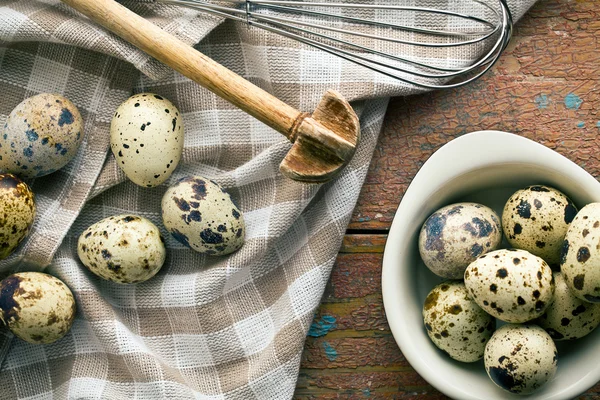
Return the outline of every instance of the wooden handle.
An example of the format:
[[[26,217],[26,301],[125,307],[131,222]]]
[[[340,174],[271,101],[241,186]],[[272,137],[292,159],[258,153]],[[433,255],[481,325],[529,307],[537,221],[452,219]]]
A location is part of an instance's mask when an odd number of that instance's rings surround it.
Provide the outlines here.
[[[295,140],[293,131],[303,118],[303,114],[196,50],[113,0],[61,0],[65,3],[74,8],[130,43],[248,113],[254,117],[288,137],[291,141]]]

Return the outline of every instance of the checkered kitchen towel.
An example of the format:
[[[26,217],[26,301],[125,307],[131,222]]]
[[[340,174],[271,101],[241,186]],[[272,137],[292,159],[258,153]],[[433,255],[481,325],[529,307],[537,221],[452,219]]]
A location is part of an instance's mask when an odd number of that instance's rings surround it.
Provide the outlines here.
[[[322,186],[301,184],[282,177],[277,166],[291,146],[280,135],[185,78],[154,61],[55,0],[1,0],[0,5],[0,127],[13,108],[25,98],[41,92],[61,93],[77,105],[85,122],[85,139],[76,159],[62,170],[30,182],[37,197],[38,213],[32,234],[15,255],[0,264],[0,277],[12,271],[42,268],[66,282],[76,295],[78,314],[70,334],[52,345],[31,345],[14,338],[7,330],[0,330],[0,398],[188,399],[284,399],[293,396],[304,339],[327,282],[340,243],[363,182],[382,123],[389,96],[413,93],[414,89],[277,36],[173,6],[129,3],[125,4],[188,43],[197,48],[293,106],[311,111],[327,88],[335,88],[352,101],[361,119],[362,141],[352,162],[335,181]],[[109,122],[117,106],[131,94],[142,91],[155,92],[173,101],[184,116],[185,146],[182,163],[168,182],[156,188],[141,188],[126,180],[109,151]],[[184,247],[166,234],[160,220],[160,200],[167,186],[184,176],[198,174],[214,179],[230,191],[244,212],[247,225],[246,245],[229,257],[206,257]],[[147,217],[163,230],[168,249],[167,261],[158,275],[146,283],[126,286],[101,280],[87,271],[77,259],[76,240],[83,229],[104,217],[121,213],[134,213]],[[520,17],[534,0],[513,0],[513,16]],[[450,61],[474,57],[449,51],[443,56]],[[443,8],[444,0],[427,0]]]

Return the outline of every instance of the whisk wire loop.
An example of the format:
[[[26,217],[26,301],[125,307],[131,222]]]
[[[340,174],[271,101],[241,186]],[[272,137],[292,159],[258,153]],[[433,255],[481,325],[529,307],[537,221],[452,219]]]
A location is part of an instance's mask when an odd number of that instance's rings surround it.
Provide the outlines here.
[[[428,29],[388,23],[378,21],[374,21],[341,15],[337,17],[338,19],[358,23],[369,24],[375,26],[387,27],[401,29],[408,31],[444,36],[442,35],[454,36],[477,35],[486,34],[496,30],[494,26],[487,21],[472,17],[474,21],[480,22],[488,26],[488,30],[462,32],[458,32],[438,30]],[[327,17],[332,15],[326,13],[307,10],[300,10],[297,8],[273,5],[272,10],[283,10],[293,12],[301,12],[307,15],[322,16]],[[450,14],[454,16],[458,16],[461,14]],[[412,7],[412,11],[416,11],[416,8]],[[252,0],[248,0],[249,4]],[[400,10],[400,8],[396,8],[396,10]],[[425,9],[420,9],[418,10],[422,11]],[[407,12],[410,9],[406,9]]]
[[[246,22],[249,26],[252,24],[251,17],[251,2],[247,0],[246,0],[245,4],[246,18]]]
[[[227,6],[212,3],[208,0],[155,0],[161,2],[182,5],[218,16],[242,22],[300,42],[405,83],[428,89],[454,88],[470,83],[485,74],[496,62],[507,45],[512,34],[512,19],[506,0],[487,0],[497,4],[497,8],[482,0],[468,0],[480,6],[480,15],[471,15],[454,10],[408,5],[398,5],[396,0],[373,4],[345,2],[267,0],[222,0]],[[466,53],[481,54],[474,62],[459,66],[448,66],[447,58],[440,56],[439,52],[450,48],[463,48]],[[459,25],[461,29],[438,29],[427,26],[410,25],[389,20],[408,20],[409,13],[414,21],[419,16],[430,25],[439,25],[445,21],[447,26]],[[376,15],[373,19],[363,18],[364,13]],[[351,15],[345,15],[344,10],[352,11]]]

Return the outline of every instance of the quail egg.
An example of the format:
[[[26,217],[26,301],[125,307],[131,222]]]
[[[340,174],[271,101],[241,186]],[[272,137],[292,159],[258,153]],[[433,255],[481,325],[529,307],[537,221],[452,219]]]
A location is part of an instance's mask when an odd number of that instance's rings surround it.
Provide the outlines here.
[[[501,249],[482,255],[467,268],[464,275],[466,287],[476,303],[491,315],[505,322],[522,323],[537,318],[542,314],[553,299],[555,287],[552,271],[546,262],[540,258],[524,250],[507,249]]]
[[[74,297],[68,287],[60,280],[47,274],[36,272],[24,272],[11,275],[0,282],[0,318],[16,336],[30,343],[51,343],[63,337],[71,328],[76,312],[76,305]]]
[[[0,174],[0,260],[8,257],[18,246],[28,234],[34,221],[36,209],[33,193],[27,184],[12,174]]]
[[[502,223],[505,236],[512,247],[526,250],[543,259],[552,266],[558,265],[560,258],[560,249],[569,225],[577,213],[577,209],[568,197],[561,192],[548,186],[536,185],[517,191],[510,197],[505,205],[502,217]]]
[[[500,244],[502,237],[502,232],[500,220],[493,210],[483,205],[474,203],[458,203],[441,208],[428,218],[421,229],[418,242],[421,257],[426,266],[434,273],[439,276],[450,279],[462,279],[464,272],[468,265],[480,255],[496,249]]]
[[[151,93],[141,93],[131,97],[121,104],[116,111],[111,122],[110,133],[111,148],[118,164],[128,178],[137,185],[148,187],[154,187],[166,181],[171,175],[177,166],[181,158],[184,142],[184,133],[182,119],[177,108],[167,99],[159,95]]]
[[[578,298],[587,302],[600,303],[600,203],[591,203],[582,208],[573,221],[566,234],[562,249],[560,265],[565,280],[572,293]]]
[[[560,272],[554,272],[555,284],[556,285],[554,299],[543,315],[534,322],[545,329],[552,338],[556,341],[577,339],[585,336],[594,330],[600,323],[600,304],[594,304],[582,301],[573,295]]]
[[[475,362],[483,357],[485,346],[495,328],[495,322],[494,318],[481,309],[470,297],[464,284],[459,281],[448,281],[436,286],[428,295],[423,306],[423,315],[425,327],[430,338],[437,347],[444,351],[453,359],[464,362]]]
[[[523,395],[533,393],[553,378],[557,369],[557,349],[551,337],[541,328],[535,325],[516,325],[511,324],[500,327],[492,336],[485,348],[484,362],[487,374],[497,386],[512,393]]]
[[[148,219],[135,215],[123,214],[106,218],[92,225],[81,234],[78,241],[78,255],[82,263],[93,273],[102,278],[118,283],[127,284],[145,281],[154,276],[161,268],[165,260],[166,252],[163,240],[157,227]]]
[[[40,177],[51,173],[63,167],[76,156],[83,138],[83,120],[78,110],[74,104],[63,96],[57,94],[43,93],[24,100],[8,116],[0,141],[0,169],[26,178]]]
[[[244,244],[245,227],[243,215],[239,209],[233,202],[229,194],[216,183],[200,176],[192,176],[181,180],[167,190],[162,199],[162,216],[164,225],[174,238],[185,245],[196,251],[210,255],[224,255],[234,252]]]

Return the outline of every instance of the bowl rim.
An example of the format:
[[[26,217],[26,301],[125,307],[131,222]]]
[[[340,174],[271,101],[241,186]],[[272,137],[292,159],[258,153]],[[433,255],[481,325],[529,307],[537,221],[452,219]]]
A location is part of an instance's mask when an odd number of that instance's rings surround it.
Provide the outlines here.
[[[576,177],[579,183],[585,186],[589,193],[596,201],[600,201],[600,182],[578,165],[555,151],[535,141],[507,132],[492,130],[484,130],[466,134],[450,141],[434,152],[419,170],[409,185],[397,209],[389,231],[384,250],[382,266],[382,292],[384,311],[393,336],[404,356],[411,365],[428,383],[447,396],[462,399],[483,399],[466,391],[457,385],[439,379],[434,368],[425,362],[419,351],[419,347],[409,345],[414,331],[401,321],[399,310],[404,306],[411,307],[402,298],[400,287],[410,285],[410,282],[402,282],[401,272],[404,268],[398,268],[398,259],[402,257],[401,246],[388,246],[389,243],[402,243],[403,237],[407,235],[406,221],[401,218],[421,196],[417,196],[422,190],[414,185],[423,176],[432,177],[437,163],[451,155],[453,156],[453,168],[438,185],[454,179],[479,168],[502,164],[527,163],[527,155],[534,151],[539,153],[535,163],[529,162],[555,171],[558,157],[561,161],[561,170],[568,176]],[[600,380],[600,362],[597,367],[570,386],[564,387],[546,399],[563,399],[572,398],[586,391]],[[510,152],[495,151],[499,147],[512,147]],[[478,154],[473,155],[472,151],[473,145],[480,145]]]

